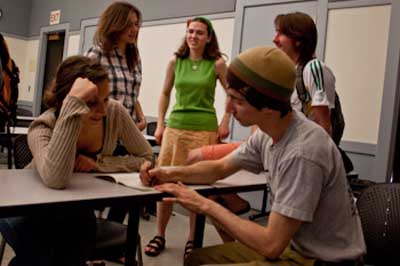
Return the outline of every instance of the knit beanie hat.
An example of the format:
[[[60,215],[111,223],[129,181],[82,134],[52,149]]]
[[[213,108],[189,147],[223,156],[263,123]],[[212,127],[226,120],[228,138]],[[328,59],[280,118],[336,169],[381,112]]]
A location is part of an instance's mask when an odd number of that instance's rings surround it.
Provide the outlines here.
[[[262,46],[249,49],[243,52],[233,59],[228,69],[228,82],[229,80],[229,76],[233,76],[248,86],[255,89],[260,95],[264,96],[271,101],[275,101],[279,105],[290,106],[290,97],[295,87],[296,75],[295,65],[292,61],[284,52],[277,48],[266,46]]]

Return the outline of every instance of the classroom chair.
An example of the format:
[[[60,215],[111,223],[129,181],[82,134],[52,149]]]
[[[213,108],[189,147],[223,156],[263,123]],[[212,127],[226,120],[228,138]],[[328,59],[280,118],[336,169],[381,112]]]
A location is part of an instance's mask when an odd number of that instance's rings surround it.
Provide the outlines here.
[[[156,128],[157,128],[157,123],[156,121],[152,121],[148,123],[147,122],[146,133],[146,134],[150,136],[154,136]],[[153,153],[156,153],[154,154],[158,155],[160,150],[160,145],[157,144],[155,140],[149,140],[149,142],[152,147]]]
[[[6,242],[1,233],[0,234],[0,264],[1,264],[5,249]]]
[[[373,185],[364,190],[357,201],[357,206],[359,213],[367,249],[367,253],[364,260],[367,265],[382,266],[391,266],[398,265],[398,251],[400,244],[400,183],[382,183]]]

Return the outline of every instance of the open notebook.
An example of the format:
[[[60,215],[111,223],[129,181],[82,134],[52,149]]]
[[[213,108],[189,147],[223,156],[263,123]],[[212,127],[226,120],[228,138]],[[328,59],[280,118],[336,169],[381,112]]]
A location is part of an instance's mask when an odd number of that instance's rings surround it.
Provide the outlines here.
[[[216,183],[209,185],[187,185],[192,189],[197,189],[208,188],[212,187],[219,188],[234,186],[243,186],[252,184],[257,183],[263,184],[266,182],[266,178],[265,173],[260,174],[256,174],[252,173],[243,170],[236,173],[225,179],[217,181]],[[143,185],[140,179],[138,172],[133,172],[131,173],[101,173],[103,174],[96,173],[95,176],[97,178],[116,183],[142,191],[154,191],[154,188]]]
[[[96,174],[95,177],[98,178],[108,181],[120,184],[125,186],[134,188],[138,190],[145,191],[150,191],[154,190],[154,188],[143,185],[143,184],[140,179],[139,174],[138,172],[133,172],[131,173],[112,173]]]

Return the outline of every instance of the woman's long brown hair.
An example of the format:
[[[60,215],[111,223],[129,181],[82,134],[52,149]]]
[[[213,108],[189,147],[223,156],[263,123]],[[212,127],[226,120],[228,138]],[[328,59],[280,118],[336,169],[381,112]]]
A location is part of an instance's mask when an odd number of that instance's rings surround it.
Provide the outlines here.
[[[121,34],[123,33],[126,28],[130,26],[129,15],[135,12],[140,24],[142,20],[142,15],[139,9],[133,5],[127,2],[114,2],[106,8],[106,10],[101,14],[98,26],[95,33],[93,40],[94,44],[102,48],[106,55],[112,51],[117,45]],[[134,66],[138,63],[139,59],[139,52],[137,46],[137,39],[135,44],[128,44],[126,51],[126,57],[129,69],[132,70]]]

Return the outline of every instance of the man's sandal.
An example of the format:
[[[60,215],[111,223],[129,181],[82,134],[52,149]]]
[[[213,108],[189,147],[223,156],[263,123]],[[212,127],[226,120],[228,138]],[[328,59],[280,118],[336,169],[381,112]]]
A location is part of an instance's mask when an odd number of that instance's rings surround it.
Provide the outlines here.
[[[165,248],[165,243],[166,241],[164,237],[160,236],[156,236],[151,240],[150,240],[146,247],[151,249],[147,250],[145,250],[145,254],[149,256],[154,257],[158,256]]]
[[[185,246],[184,253],[184,259],[186,259],[193,250],[194,249],[194,245],[193,241],[189,240],[190,241],[187,241]]]

